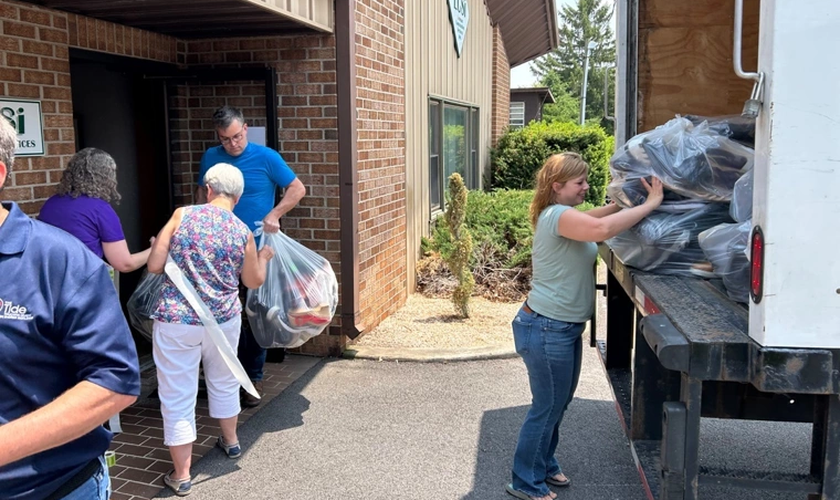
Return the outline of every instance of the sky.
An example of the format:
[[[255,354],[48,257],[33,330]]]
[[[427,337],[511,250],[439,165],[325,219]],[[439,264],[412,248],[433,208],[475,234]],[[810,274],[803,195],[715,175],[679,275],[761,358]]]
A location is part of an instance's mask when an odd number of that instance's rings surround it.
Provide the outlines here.
[[[530,67],[530,63],[526,63],[512,68],[511,75],[510,88],[516,88],[531,87],[536,85],[537,78],[531,73]],[[571,6],[577,4],[577,0],[555,0],[558,11],[562,6],[567,5]]]

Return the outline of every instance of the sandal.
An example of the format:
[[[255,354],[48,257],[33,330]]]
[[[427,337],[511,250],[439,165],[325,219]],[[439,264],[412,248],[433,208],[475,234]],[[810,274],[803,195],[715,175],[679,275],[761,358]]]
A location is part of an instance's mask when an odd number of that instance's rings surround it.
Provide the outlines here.
[[[512,484],[508,483],[505,487],[506,492],[511,495],[521,500],[533,500],[536,498],[540,498],[543,497],[533,497],[524,492],[514,489]],[[550,491],[549,495],[542,495],[545,496],[551,496],[552,494]]]
[[[555,479],[555,476],[550,476],[545,479],[545,483],[558,487],[562,487],[569,486],[570,484],[570,479],[567,477],[562,481]]]
[[[174,492],[178,496],[186,496],[190,494],[191,490],[191,478],[189,477],[185,479],[175,479],[171,477],[175,473],[174,469],[164,476],[163,480],[164,484]]]

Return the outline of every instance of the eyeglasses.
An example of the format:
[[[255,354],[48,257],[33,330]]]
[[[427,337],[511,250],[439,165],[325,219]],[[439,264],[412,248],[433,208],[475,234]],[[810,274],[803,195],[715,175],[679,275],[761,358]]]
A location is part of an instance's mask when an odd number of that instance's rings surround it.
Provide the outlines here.
[[[244,124],[239,132],[231,137],[225,137],[219,136],[219,139],[222,144],[227,145],[233,143],[238,143],[242,141],[244,137]]]

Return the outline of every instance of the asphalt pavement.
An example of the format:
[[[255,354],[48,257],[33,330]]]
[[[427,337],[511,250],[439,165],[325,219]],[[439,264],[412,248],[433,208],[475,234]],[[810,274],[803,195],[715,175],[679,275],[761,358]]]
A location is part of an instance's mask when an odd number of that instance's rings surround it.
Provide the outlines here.
[[[338,359],[323,360],[239,428],[244,452],[239,460],[229,460],[217,449],[193,466],[194,484],[191,498],[202,499],[376,500],[383,499],[510,500],[503,487],[509,479],[513,452],[520,426],[531,401],[523,362],[515,358],[446,363],[423,363]],[[562,500],[643,500],[645,496],[604,377],[594,350],[587,349],[580,387],[563,423],[558,457],[573,485],[557,490]]]
[[[525,369],[518,357],[442,363],[335,359],[322,360],[239,428],[244,452],[239,460],[229,460],[218,450],[211,451],[193,467],[194,483],[191,498],[205,500],[226,499],[351,500],[420,499],[449,500],[511,500],[505,491],[518,432],[530,401]],[[573,485],[555,489],[560,500],[643,500],[647,498],[619,420],[596,350],[586,347],[580,386],[563,422],[558,457]],[[810,425],[728,421],[704,419],[701,430],[701,465],[806,473],[810,444]],[[806,497],[791,494],[709,487],[701,490],[700,499],[793,500]],[[174,496],[165,490],[161,497]]]

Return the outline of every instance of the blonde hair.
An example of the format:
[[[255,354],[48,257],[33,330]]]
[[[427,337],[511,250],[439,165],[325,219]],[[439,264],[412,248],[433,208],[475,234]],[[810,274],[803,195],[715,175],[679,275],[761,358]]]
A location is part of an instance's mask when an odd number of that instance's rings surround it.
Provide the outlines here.
[[[530,206],[530,221],[535,229],[539,216],[545,208],[554,203],[554,196],[553,183],[563,184],[588,173],[589,166],[579,154],[570,152],[555,154],[548,158],[536,175],[535,188],[535,194]]]

